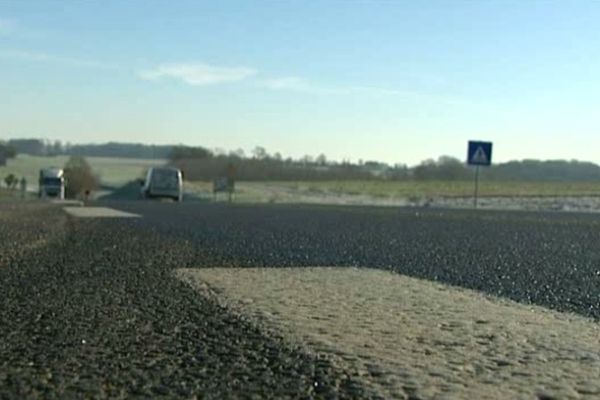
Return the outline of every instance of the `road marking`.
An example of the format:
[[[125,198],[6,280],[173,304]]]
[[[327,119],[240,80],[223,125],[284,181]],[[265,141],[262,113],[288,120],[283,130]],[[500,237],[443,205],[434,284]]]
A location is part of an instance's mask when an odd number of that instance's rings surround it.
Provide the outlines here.
[[[63,210],[67,213],[75,217],[80,218],[139,218],[141,215],[126,212],[110,208],[104,207],[64,207]]]
[[[58,200],[54,199],[49,201],[53,204],[54,204],[66,206],[76,206],[83,207],[84,205],[83,201],[77,200]]]
[[[295,345],[301,345],[309,351],[324,355],[335,364],[357,376],[372,390],[385,398],[468,398],[491,399],[551,397],[556,398],[598,398],[600,394],[600,341],[600,325],[589,319],[483,295],[477,292],[407,277],[386,271],[350,268],[296,268],[248,269],[213,268],[209,269],[182,269],[175,271],[176,276],[235,311],[245,314]]]

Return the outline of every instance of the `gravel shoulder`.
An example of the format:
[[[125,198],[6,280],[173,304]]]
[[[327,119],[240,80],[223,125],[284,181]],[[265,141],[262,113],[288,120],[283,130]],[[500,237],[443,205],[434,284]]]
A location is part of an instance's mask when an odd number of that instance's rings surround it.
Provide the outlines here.
[[[40,205],[23,207],[16,205],[0,217],[4,223],[0,229],[5,238],[16,238],[10,247],[17,249],[0,266],[0,399],[138,398],[340,398],[375,397],[356,380],[329,362],[289,345],[280,338],[261,331],[254,325],[209,299],[200,298],[193,289],[174,278],[170,271],[176,267],[189,265],[195,253],[191,246],[141,229],[136,218],[117,220],[73,219],[52,206]],[[44,244],[28,246],[34,238],[43,238]],[[40,217],[47,217],[46,222],[40,222]]]
[[[468,398],[491,399],[524,398],[589,399],[600,397],[600,386],[597,379],[600,374],[600,325],[591,320],[572,314],[555,312],[536,306],[528,306],[466,290],[377,270],[349,268],[203,268],[175,270],[175,275],[197,289],[203,297],[214,299],[282,335],[291,343],[305,347],[313,353],[325,356],[341,368],[350,372],[374,391],[387,398]]]
[[[59,207],[36,202],[24,202],[20,204],[12,202],[0,202],[0,269],[7,267],[35,249],[43,247],[55,240],[59,240],[65,236],[67,219]]]

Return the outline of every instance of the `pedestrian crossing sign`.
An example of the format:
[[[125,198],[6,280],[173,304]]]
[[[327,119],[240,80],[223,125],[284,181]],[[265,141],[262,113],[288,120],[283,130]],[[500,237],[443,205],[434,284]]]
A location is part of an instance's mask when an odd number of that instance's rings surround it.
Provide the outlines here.
[[[469,165],[486,166],[491,165],[492,157],[492,142],[472,141],[468,141],[468,155],[467,162]]]

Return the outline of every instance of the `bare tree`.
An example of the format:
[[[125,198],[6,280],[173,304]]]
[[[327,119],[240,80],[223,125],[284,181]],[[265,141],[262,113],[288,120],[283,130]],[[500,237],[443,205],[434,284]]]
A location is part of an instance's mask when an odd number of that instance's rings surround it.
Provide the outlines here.
[[[256,146],[252,151],[253,157],[256,159],[260,160],[264,159],[268,157],[268,154],[265,148],[261,146]]]
[[[320,166],[325,166],[327,162],[327,159],[325,154],[321,153],[316,159],[317,164],[322,165]]]

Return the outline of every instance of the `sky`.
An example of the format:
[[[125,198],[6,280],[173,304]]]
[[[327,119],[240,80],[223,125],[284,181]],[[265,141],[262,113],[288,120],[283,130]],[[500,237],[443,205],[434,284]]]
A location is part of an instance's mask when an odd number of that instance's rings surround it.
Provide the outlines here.
[[[193,145],[250,152],[256,146],[291,157],[322,154],[333,160],[375,160],[413,165],[445,154],[465,160],[468,140],[494,141],[494,163],[526,158],[573,159],[600,162],[600,1],[469,0],[407,1],[312,0],[300,1],[106,1],[32,1],[0,0],[0,139],[36,137],[82,144],[111,141]]]

